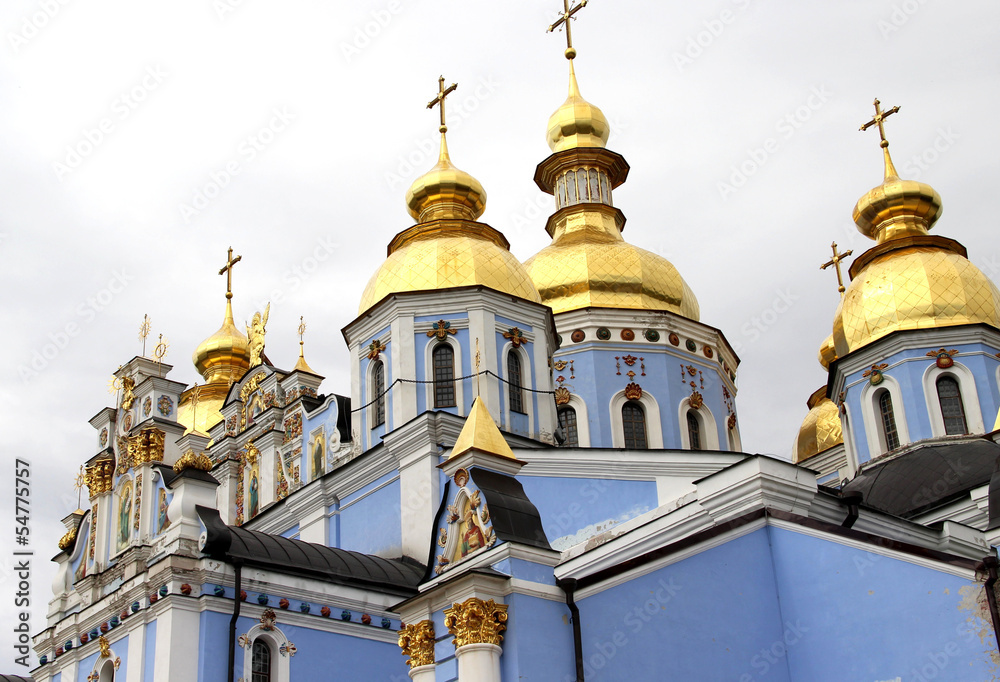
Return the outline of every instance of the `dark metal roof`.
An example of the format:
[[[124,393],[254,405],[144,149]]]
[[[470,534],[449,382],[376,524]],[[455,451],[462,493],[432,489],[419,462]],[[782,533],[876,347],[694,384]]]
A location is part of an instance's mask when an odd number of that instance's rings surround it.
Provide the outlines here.
[[[10,675],[0,674],[0,682],[33,682],[33,678],[29,676]]]
[[[935,442],[917,446],[910,451],[860,473],[843,488],[843,493],[862,493],[863,505],[898,516],[908,518],[966,495],[973,488],[987,484],[990,480],[1000,452],[1000,445],[984,439],[953,442]]]
[[[521,484],[516,478],[484,469],[473,467],[470,472],[471,477],[486,499],[493,528],[499,540],[513,542],[545,549],[551,549],[543,528],[538,510],[528,498]]]
[[[356,584],[392,594],[413,595],[425,571],[423,566],[406,559],[389,559],[278,536],[225,524],[216,509],[198,506],[197,511],[208,532],[203,550],[213,558],[231,563],[237,562],[266,568],[282,573],[308,576],[343,584]]]

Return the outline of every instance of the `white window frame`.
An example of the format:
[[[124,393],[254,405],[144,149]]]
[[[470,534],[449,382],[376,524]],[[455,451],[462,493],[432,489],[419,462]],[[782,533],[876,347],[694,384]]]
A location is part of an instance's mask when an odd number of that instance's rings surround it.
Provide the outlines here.
[[[425,346],[425,380],[429,383],[425,383],[426,410],[431,411],[448,408],[435,408],[435,392],[433,358],[433,351],[438,345],[446,343],[452,346],[454,360],[453,375],[455,379],[456,410],[459,416],[465,416],[467,411],[465,404],[463,386],[464,382],[458,378],[464,376],[462,372],[463,362],[463,348],[455,336],[449,334],[443,339],[429,338]]]
[[[558,410],[567,407],[573,408],[576,412],[577,429],[579,446],[578,447],[583,448],[590,447],[590,439],[589,422],[586,404],[582,398],[575,394],[571,394],[568,403],[557,406],[556,422],[558,426]],[[619,421],[620,419],[620,410],[619,412]]]
[[[884,436],[881,412],[878,402],[881,391],[888,391],[891,397],[897,433],[901,449],[912,442],[909,434],[904,401],[900,385],[897,380],[883,373],[883,381],[874,386],[869,380],[862,391],[861,398],[862,411],[866,435],[868,442],[870,459],[874,459],[889,452]]]
[[[643,406],[646,421],[647,449],[663,449],[663,442],[662,425],[658,403],[649,393],[643,391],[642,397],[637,402]],[[615,448],[625,448],[622,408],[626,402],[630,402],[623,389],[612,396],[609,407],[610,411],[612,434],[612,443]]]
[[[290,682],[290,657],[287,653],[283,654],[279,651],[281,646],[290,643],[288,639],[278,626],[274,625],[272,630],[264,630],[261,624],[257,624],[246,634],[246,645],[244,649],[243,679],[249,680],[251,676],[253,642],[261,638],[271,649],[271,678],[272,682]]]
[[[710,409],[703,403],[699,409],[693,409],[690,404],[690,398],[686,397],[680,402],[678,408],[678,424],[681,437],[682,449],[687,450],[691,449],[690,437],[687,425],[687,412],[692,411],[699,422],[703,439],[702,450],[711,451],[716,451],[720,450],[718,427],[717,423]]]
[[[967,430],[969,434],[985,434],[985,426],[980,406],[974,375],[967,367],[955,361],[950,368],[939,368],[936,364],[931,364],[923,375],[923,386],[933,437],[946,436],[943,416],[941,410],[937,387],[937,380],[943,376],[948,376],[954,379],[958,384],[964,410]]]
[[[389,384],[389,377],[388,364],[381,355],[379,358],[368,361],[365,372],[366,376],[365,381],[367,400],[363,401],[367,403],[375,399],[374,386],[374,368],[377,363],[381,363],[383,367],[383,390],[387,391],[383,396],[385,411],[385,418],[383,424],[375,424],[374,421],[376,412],[374,403],[365,408],[365,420],[369,425],[369,431],[376,429],[379,426],[385,426],[387,434],[390,430],[391,406],[389,401],[390,391],[386,390]]]
[[[535,433],[535,415],[533,395],[529,389],[534,389],[534,375],[529,355],[526,349],[515,349],[512,343],[508,341],[501,350],[501,375],[505,381],[509,381],[507,374],[507,361],[510,353],[517,353],[521,361],[521,380],[522,404],[525,408],[525,412],[520,414],[527,414],[528,420],[528,434]],[[503,403],[505,405],[504,416],[505,430],[513,433],[512,420],[512,411],[510,407],[509,392],[505,392]],[[502,384],[501,391],[508,391],[510,385]]]

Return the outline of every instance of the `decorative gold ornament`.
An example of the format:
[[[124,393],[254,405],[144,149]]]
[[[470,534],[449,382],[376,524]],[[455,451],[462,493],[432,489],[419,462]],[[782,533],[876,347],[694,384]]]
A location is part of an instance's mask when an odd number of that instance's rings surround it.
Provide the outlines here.
[[[880,136],[880,146],[886,149],[889,145],[885,135],[884,122],[887,117],[899,111],[900,107],[896,106],[884,112],[880,109],[880,102],[877,98],[873,101],[876,113],[873,119],[859,127],[859,131],[865,131],[869,128],[877,125]]]
[[[65,551],[72,547],[77,537],[77,528],[72,528],[58,541],[58,546],[60,550]]]
[[[877,385],[881,384],[884,378],[881,370],[888,368],[888,364],[884,363],[874,364],[869,369],[862,373],[863,378],[869,378],[871,385]]]
[[[825,270],[829,267],[834,266],[836,271],[838,282],[838,290],[842,297],[846,289],[843,282],[841,268],[841,262],[853,253],[853,250],[849,250],[843,253],[838,253],[836,241],[832,243],[833,258],[826,263],[820,266],[821,270]]]
[[[642,396],[642,387],[637,383],[631,382],[625,386],[624,393],[626,399],[636,401],[640,400]]]
[[[136,398],[134,393],[135,381],[131,376],[124,376],[121,380],[122,397],[121,400],[121,409],[126,411],[130,410]]]
[[[252,438],[247,441],[245,458],[247,463],[251,466],[255,466],[260,456],[260,451],[254,443]]]
[[[173,467],[174,472],[178,474],[185,469],[194,469],[207,472],[212,469],[212,462],[206,454],[202,453],[197,454],[190,450],[182,455],[175,463]]]
[[[148,316],[149,315],[144,314],[144,321],[140,325],[138,338],[142,343],[142,356],[145,357],[146,347],[146,339],[151,329],[151,321]]]
[[[82,495],[82,490],[86,484],[86,478],[84,466],[80,465],[78,473],[74,480],[74,489],[76,489],[78,493],[78,501],[77,510],[81,509]]]
[[[491,644],[499,646],[503,638],[502,631],[506,629],[507,613],[508,605],[496,603],[493,599],[486,601],[473,597],[460,604],[456,603],[450,608],[444,611],[446,626],[454,637],[454,645],[456,649],[469,644]]]
[[[380,356],[380,354],[386,350],[386,347],[380,340],[376,339],[369,344],[367,358],[370,360],[377,360]]]
[[[109,492],[112,487],[112,483],[114,475],[114,461],[110,457],[99,459],[87,468],[85,476],[87,485],[91,499],[99,495]]]
[[[270,304],[268,303],[262,315],[260,312],[255,312],[250,323],[246,327],[250,353],[250,368],[261,365],[263,352],[265,346],[266,326],[269,316],[269,308]]]
[[[135,435],[128,438],[127,447],[127,454],[123,459],[128,459],[128,466],[138,466],[142,464],[162,461],[164,456],[165,442],[165,433],[157,428],[145,428]]]
[[[691,395],[689,399],[689,405],[691,409],[698,410],[701,408],[704,403],[704,400],[702,394],[696,390],[694,390]]]
[[[527,341],[522,332],[518,327],[513,327],[502,334],[503,338],[510,340],[513,347],[518,348]]]
[[[948,350],[942,348],[937,351],[929,351],[925,356],[936,358],[936,366],[940,368],[945,369],[952,367],[954,363],[953,357],[960,352],[956,349]]]
[[[734,414],[730,414],[727,421],[728,429],[730,430],[734,430],[736,426],[737,422],[736,415]]]
[[[109,658],[111,654],[111,650],[109,641],[105,636],[101,635],[98,640],[100,649],[101,658]]]
[[[446,528],[442,527],[443,528],[439,528],[439,533],[437,541],[438,546],[444,548],[447,543],[447,537],[448,533]]]
[[[271,609],[265,609],[260,617],[261,629],[268,631],[273,631],[276,621],[276,613]]]
[[[554,394],[556,405],[565,405],[569,403],[571,398],[571,394],[569,390],[563,386],[559,386],[555,391]]]
[[[414,624],[404,625],[399,632],[398,643],[403,655],[408,657],[407,663],[410,668],[414,668],[433,664],[435,660],[434,653],[435,637],[433,621],[424,620]]]
[[[121,378],[115,375],[112,375],[108,382],[107,389],[109,394],[114,394],[118,392],[121,388]],[[119,371],[121,368],[119,366]]]
[[[225,274],[227,277],[227,284],[226,299],[232,299],[232,290],[231,285],[232,271],[235,264],[241,261],[242,257],[240,254],[234,259],[232,256],[233,250],[231,246],[228,249],[226,264],[219,270],[219,275]]]
[[[563,0],[564,11],[558,20],[547,28],[547,32],[551,33],[561,26],[565,26],[565,30],[567,43],[567,48],[564,54],[568,60],[574,59],[577,53],[572,43],[571,21],[576,19],[575,14],[588,4],[588,0],[581,0],[580,4],[574,6],[570,9],[569,0]]]
[[[159,341],[154,349],[154,354],[158,367],[158,372],[160,371],[159,366],[162,365],[163,358],[167,355],[169,347],[169,343],[164,339],[163,334],[159,334]]]
[[[457,89],[457,82],[445,88],[444,84],[445,80],[443,76],[439,76],[439,93],[427,105],[427,109],[433,109],[434,106],[439,106],[440,120],[439,132],[443,134],[447,132],[445,105],[446,97]]]
[[[436,337],[439,339],[445,339],[449,334],[453,335],[457,334],[457,330],[451,328],[450,322],[442,319],[433,324],[433,328],[427,332],[427,337]]]
[[[247,401],[250,395],[258,389],[263,380],[267,377],[267,373],[263,371],[254,376],[240,388],[240,394],[241,407],[240,426],[241,431],[246,428],[247,422],[247,416],[248,408]]]

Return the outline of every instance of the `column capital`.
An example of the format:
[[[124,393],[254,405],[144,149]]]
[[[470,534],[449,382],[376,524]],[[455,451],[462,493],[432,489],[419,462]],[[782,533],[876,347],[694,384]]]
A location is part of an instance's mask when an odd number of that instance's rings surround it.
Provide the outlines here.
[[[444,611],[446,625],[453,636],[456,649],[469,644],[486,644],[499,645],[503,638],[502,631],[506,629],[507,613],[508,605],[498,604],[492,599],[485,601],[472,596],[461,604],[457,603]]]
[[[399,632],[398,644],[404,656],[408,656],[407,664],[412,668],[428,665],[433,665],[435,661],[434,651],[435,637],[433,621],[424,620],[417,623],[405,625]]]

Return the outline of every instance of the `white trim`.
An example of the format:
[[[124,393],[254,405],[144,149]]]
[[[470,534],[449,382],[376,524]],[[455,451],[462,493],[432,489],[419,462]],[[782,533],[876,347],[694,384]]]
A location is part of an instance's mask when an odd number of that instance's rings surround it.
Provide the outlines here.
[[[949,376],[957,381],[965,415],[966,427],[969,434],[984,434],[985,430],[974,375],[967,367],[955,361],[952,366],[944,369],[940,368],[934,363],[929,366],[922,378],[925,396],[933,437],[946,436],[943,416],[941,411],[936,382],[941,376]]]
[[[658,403],[649,393],[643,391],[641,398],[637,401],[643,406],[645,416],[647,436],[647,449],[663,449],[662,423]],[[626,402],[631,402],[625,397],[624,389],[612,396],[610,403],[610,412],[613,448],[625,448],[624,431],[622,415],[622,408]]]
[[[290,678],[290,655],[280,653],[279,648],[284,645],[290,643],[284,633],[275,625],[272,630],[264,630],[261,624],[257,624],[245,635],[247,644],[244,649],[243,679],[250,680],[251,673],[253,643],[259,639],[264,640],[271,650],[271,664],[270,679],[274,682],[288,682]]]
[[[911,442],[909,434],[905,410],[905,406],[899,384],[893,377],[883,374],[883,381],[876,385],[868,381],[860,396],[865,429],[868,442],[870,459],[874,459],[889,452],[885,439],[882,422],[881,412],[878,403],[880,394],[884,391],[889,392],[892,402],[894,419],[900,448]]]
[[[429,382],[434,380],[433,351],[439,344],[449,344],[453,351],[453,372],[457,413],[460,417],[466,415],[463,386],[465,382],[458,378],[463,376],[463,349],[455,335],[447,334],[444,339],[428,338],[424,351],[425,359],[425,375],[423,379]],[[432,411],[445,408],[437,408],[434,403],[435,393],[434,394],[435,384],[425,383],[426,411]]]
[[[851,425],[851,418],[849,408],[846,403],[840,415],[845,452],[846,470],[844,478],[851,479],[854,477],[859,467],[859,460],[853,431]]]
[[[526,414],[528,419],[528,435],[535,434],[534,396],[529,389],[535,389],[533,366],[526,350],[515,349],[510,341],[507,341],[501,350],[501,360],[498,373],[505,381],[510,381],[507,371],[507,361],[510,353],[516,353],[521,363],[521,381],[520,386],[522,407],[524,411],[518,414]],[[505,429],[512,434],[512,412],[510,401],[509,384],[502,384],[502,390],[506,391],[506,398],[503,402],[507,408],[504,415]]]
[[[726,424],[727,436],[727,443],[731,452],[742,452],[742,441],[738,423],[731,429],[728,428],[728,420]]]
[[[568,404],[557,406],[557,426],[558,424],[558,410],[565,408],[571,408],[575,410],[578,436],[578,446],[574,447],[586,448],[590,448],[590,440],[589,421],[586,402],[579,396],[575,394],[571,394]]]
[[[690,405],[690,398],[684,398],[678,406],[678,423],[682,444],[682,449],[691,450],[690,437],[688,432],[687,419],[688,412],[692,411],[699,423],[703,437],[702,450],[719,450],[718,426],[710,409],[704,403],[699,409],[693,409]]]

